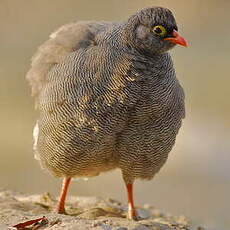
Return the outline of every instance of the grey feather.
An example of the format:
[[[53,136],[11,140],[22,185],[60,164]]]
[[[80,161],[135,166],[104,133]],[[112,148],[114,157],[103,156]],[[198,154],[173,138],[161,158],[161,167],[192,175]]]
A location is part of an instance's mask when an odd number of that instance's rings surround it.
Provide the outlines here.
[[[176,136],[181,125],[181,121],[185,114],[184,105],[184,93],[176,77],[171,58],[167,51],[174,46],[168,42],[156,42],[156,38],[146,41],[139,39],[156,20],[164,22],[170,20],[168,26],[177,27],[170,11],[160,13],[161,17],[156,16],[157,8],[147,8],[134,15],[124,22],[81,22],[65,25],[52,34],[49,40],[39,48],[32,61],[32,66],[28,73],[27,78],[31,85],[39,115],[35,137],[36,141],[35,150],[37,157],[43,166],[56,176],[63,177],[85,177],[94,176],[102,172],[117,168],[121,168],[125,182],[130,183],[137,178],[150,179],[156,174],[165,162],[169,153],[174,145]],[[140,25],[145,28],[137,30]]]

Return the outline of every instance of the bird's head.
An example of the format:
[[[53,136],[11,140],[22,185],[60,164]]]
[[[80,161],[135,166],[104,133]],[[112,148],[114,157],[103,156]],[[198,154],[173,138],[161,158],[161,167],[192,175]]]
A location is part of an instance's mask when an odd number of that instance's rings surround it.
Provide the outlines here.
[[[188,45],[186,41],[178,32],[177,24],[173,15],[171,11],[165,8],[159,7],[152,7],[150,8],[146,8],[138,12],[134,15],[130,17],[126,25],[125,29],[126,37],[126,41],[139,50],[146,52],[150,54],[157,54],[166,52],[175,46],[176,44],[184,46]]]

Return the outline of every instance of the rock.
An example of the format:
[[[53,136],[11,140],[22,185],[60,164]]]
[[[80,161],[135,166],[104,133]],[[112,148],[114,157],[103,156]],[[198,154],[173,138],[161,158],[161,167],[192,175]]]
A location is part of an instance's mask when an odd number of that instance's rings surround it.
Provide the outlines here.
[[[140,225],[136,227],[129,230],[149,230],[150,228],[144,225]]]
[[[51,212],[56,203],[56,199],[52,197],[49,193],[42,195],[28,195],[16,193],[9,191],[0,191],[0,229],[2,230],[14,225],[43,217],[44,216],[48,220],[45,224],[45,226],[36,226],[36,229],[64,230],[76,230],[74,229],[83,230],[192,230],[188,220],[183,216],[177,217],[165,215],[161,212],[152,206],[146,205],[142,208],[137,208],[141,220],[137,221],[128,220],[125,218],[126,214],[126,209],[124,205],[117,201],[110,199],[105,200],[101,198],[89,197],[70,197],[67,202],[67,213],[70,215],[64,215],[56,214]],[[25,229],[35,229],[29,226]]]

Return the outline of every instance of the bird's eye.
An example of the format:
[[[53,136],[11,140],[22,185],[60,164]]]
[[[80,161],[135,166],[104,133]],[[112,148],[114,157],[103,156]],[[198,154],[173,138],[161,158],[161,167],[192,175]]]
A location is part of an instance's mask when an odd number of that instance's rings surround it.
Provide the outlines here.
[[[156,25],[158,26],[154,26],[152,30],[154,33],[162,37],[166,35],[167,31],[165,27],[161,25]]]

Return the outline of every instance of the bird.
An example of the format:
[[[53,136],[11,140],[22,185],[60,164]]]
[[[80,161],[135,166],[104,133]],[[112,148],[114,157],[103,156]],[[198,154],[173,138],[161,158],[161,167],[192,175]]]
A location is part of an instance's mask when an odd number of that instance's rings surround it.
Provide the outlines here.
[[[42,168],[47,170],[56,177],[63,178],[62,187],[56,209],[56,213],[66,213],[65,202],[71,178],[92,177],[109,170],[120,169],[127,191],[128,206],[127,219],[138,220],[138,214],[134,204],[133,185],[136,179],[151,180],[165,163],[174,144],[185,114],[185,100],[184,91],[177,78],[171,57],[168,51],[177,45],[188,46],[187,41],[179,34],[177,24],[172,12],[166,8],[158,6],[143,8],[132,15],[128,19],[121,22],[93,21],[77,21],[62,26],[50,35],[49,39],[40,46],[31,61],[31,67],[26,76],[32,89],[32,95],[35,99],[35,108],[39,113],[33,133],[35,158],[39,161]]]

